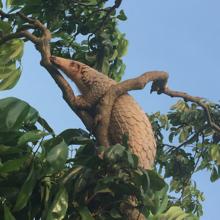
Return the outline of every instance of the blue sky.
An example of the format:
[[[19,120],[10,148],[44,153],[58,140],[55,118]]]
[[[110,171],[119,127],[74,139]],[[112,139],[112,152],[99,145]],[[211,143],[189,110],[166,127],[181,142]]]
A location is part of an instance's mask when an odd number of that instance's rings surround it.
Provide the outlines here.
[[[218,90],[220,81],[220,68],[219,64],[220,56],[220,0],[186,0],[182,1],[172,0],[124,0],[123,7],[128,17],[127,21],[120,24],[120,31],[125,32],[129,43],[129,48],[128,53],[124,59],[127,66],[125,75],[123,79],[132,78],[150,70],[164,70],[170,73],[169,86],[176,90],[186,91],[191,94],[205,97],[212,101],[218,102],[220,99]],[[55,130],[59,132],[67,128],[74,127],[82,127],[82,123],[74,115],[62,99],[61,93],[49,75],[39,64],[40,56],[30,44],[25,47],[25,52],[23,62],[23,73],[18,85],[11,91],[1,93],[0,98],[8,96],[16,96],[26,101],[36,108]],[[194,177],[199,187],[205,194],[206,200],[204,203],[204,216],[200,219],[205,220],[218,220],[220,213],[219,205],[220,191],[220,180],[215,183],[210,183],[209,178],[209,174],[205,172],[201,172]],[[164,95],[149,94],[150,85],[142,91],[131,92],[146,112],[151,113],[157,111],[167,112],[170,106],[178,100],[172,99]]]

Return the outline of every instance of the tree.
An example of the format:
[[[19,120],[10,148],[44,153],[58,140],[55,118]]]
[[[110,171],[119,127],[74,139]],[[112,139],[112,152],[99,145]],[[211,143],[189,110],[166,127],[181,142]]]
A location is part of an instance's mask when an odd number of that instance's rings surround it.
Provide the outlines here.
[[[152,90],[174,96],[182,97],[189,102],[179,101],[168,114],[162,115],[158,112],[150,116],[152,121],[157,139],[158,149],[155,171],[145,171],[137,166],[137,157],[130,152],[126,146],[118,145],[105,149],[99,148],[104,156],[102,160],[98,157],[95,148],[94,140],[89,133],[80,129],[68,129],[57,135],[44,119],[40,117],[38,112],[28,104],[16,98],[8,98],[0,100],[0,142],[1,146],[0,151],[1,160],[0,191],[2,219],[92,219],[122,219],[124,209],[129,210],[127,206],[130,196],[135,194],[137,200],[135,204],[136,208],[149,219],[174,219],[195,218],[183,212],[180,207],[188,213],[192,213],[198,216],[202,215],[202,208],[199,202],[204,199],[202,194],[191,180],[192,175],[197,171],[207,169],[211,171],[211,181],[217,180],[220,174],[219,125],[219,104],[211,103],[203,99],[172,91],[166,88],[163,80],[154,82]],[[117,28],[117,20],[127,20],[123,10],[119,9],[121,1],[117,0],[110,6],[106,6],[106,1],[99,0],[77,1],[43,1],[39,0],[31,1],[7,1],[8,12],[1,11],[0,34],[0,86],[1,90],[12,88],[17,82],[21,73],[20,62],[22,56],[23,44],[31,40],[42,55],[42,64],[48,71],[59,85],[64,93],[64,98],[70,106],[74,110],[65,92],[69,87],[55,69],[50,70],[50,65],[47,61],[50,52],[47,41],[52,33],[51,50],[52,54],[82,61],[107,74],[119,82],[125,68],[122,58],[126,51],[128,43],[124,36]],[[70,156],[71,145],[81,145],[74,158]],[[170,190],[177,193],[175,197],[167,192],[169,184]],[[163,182],[169,177],[168,185]],[[79,113],[80,118],[86,118]]]

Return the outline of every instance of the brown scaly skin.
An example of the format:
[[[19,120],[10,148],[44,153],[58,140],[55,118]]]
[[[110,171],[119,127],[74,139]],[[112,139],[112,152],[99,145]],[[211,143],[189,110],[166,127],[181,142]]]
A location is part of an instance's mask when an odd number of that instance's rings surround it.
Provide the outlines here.
[[[148,118],[144,112],[130,95],[125,94],[117,98],[113,106],[109,128],[109,140],[111,144],[121,143],[123,135],[128,135],[128,143],[134,154],[136,154],[139,158],[140,166],[146,169],[151,169],[154,162],[156,151],[156,144],[154,136],[151,125]],[[76,97],[75,101],[79,109],[90,109],[95,106],[112,85],[116,84],[116,82],[105,75],[86,65],[77,61],[62,58],[54,56],[50,58],[51,62],[64,72],[70,79],[74,81],[81,93],[81,95]]]

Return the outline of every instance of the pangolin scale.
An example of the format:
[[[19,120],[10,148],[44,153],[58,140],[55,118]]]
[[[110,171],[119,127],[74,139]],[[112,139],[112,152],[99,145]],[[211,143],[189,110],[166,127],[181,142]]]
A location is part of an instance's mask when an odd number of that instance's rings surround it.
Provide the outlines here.
[[[155,157],[156,151],[156,144],[151,124],[148,118],[144,112],[136,102],[133,97],[127,94],[124,94],[117,98],[113,106],[109,127],[109,140],[111,144],[121,143],[123,135],[126,135],[128,138],[128,144],[134,154],[138,155],[140,166],[146,169],[151,169],[153,165]],[[72,79],[79,89],[81,93],[77,100],[79,108],[90,108],[94,107],[109,89],[113,85],[117,83],[105,75],[86,65],[77,61],[66,59],[59,57],[51,57],[51,62],[59,68],[71,79]]]

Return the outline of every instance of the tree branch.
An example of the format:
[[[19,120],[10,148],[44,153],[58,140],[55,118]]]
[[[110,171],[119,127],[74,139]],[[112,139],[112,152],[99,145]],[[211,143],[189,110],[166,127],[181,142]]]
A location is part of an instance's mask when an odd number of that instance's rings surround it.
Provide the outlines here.
[[[89,131],[93,130],[93,118],[88,112],[79,110],[76,108],[75,101],[75,95],[71,87],[59,71],[51,64],[50,59],[51,54],[50,51],[50,46],[51,34],[49,30],[38,20],[30,18],[19,12],[15,14],[29,24],[26,24],[14,33],[9,34],[0,38],[0,45],[9,41],[16,38],[25,38],[29,40],[34,43],[37,49],[40,53],[42,58],[41,59],[41,64],[49,73],[63,93],[63,97],[69,106],[78,116],[81,119],[85,126]],[[26,30],[28,27],[40,30],[42,35],[41,37],[37,37],[31,33]],[[12,15],[7,14],[0,10],[0,15],[8,18]]]
[[[23,30],[18,32],[13,33],[0,37],[0,45],[1,45],[13,39],[21,38],[25,38],[31,41],[35,44],[37,44],[39,42],[39,38],[38,38],[29,32],[25,30],[25,31]]]
[[[136,90],[143,89],[147,83],[151,81],[160,80],[161,85],[166,86],[167,78],[168,80],[168,75],[166,72],[158,71],[151,71],[153,72],[148,72],[136,78],[127,80],[112,86],[110,89],[101,100],[97,108],[97,114],[95,120],[95,124],[97,124],[96,129],[96,136],[99,144],[107,147],[109,146],[108,133],[108,129],[110,121],[111,113],[113,105],[117,97],[131,90]]]
[[[143,89],[148,82],[153,81],[151,89],[151,93],[155,91],[159,94],[165,94],[171,97],[178,97],[182,98],[186,101],[190,101],[195,103],[202,107],[206,114],[207,120],[210,126],[216,131],[220,133],[220,127],[213,122],[209,109],[208,105],[204,103],[204,99],[199,97],[195,97],[187,94],[187,93],[170,90],[167,85],[168,76],[167,72],[153,71],[145,73],[139,77],[132,79],[124,81],[118,84],[112,86],[110,89],[101,100],[98,106],[97,110],[97,114],[95,119],[96,129],[96,133],[97,139],[99,144],[107,147],[109,146],[108,133],[108,129],[110,121],[111,113],[113,105],[117,97],[129,91],[134,90]]]
[[[20,38],[25,38],[29,40],[35,44],[38,44],[40,39],[28,31],[30,29],[37,28],[42,30],[42,26],[44,26],[37,20],[32,19],[27,17],[23,14],[19,12],[18,12],[14,14],[8,14],[0,10],[0,14],[2,18],[6,17],[9,18],[14,16],[18,16],[26,22],[29,24],[24,24],[20,29],[19,27],[15,33],[11,33],[7,35],[4,35],[0,37],[0,45],[1,45],[13,39]]]
[[[220,126],[213,122],[210,112],[209,107],[205,102],[204,104],[204,99],[200,97],[198,97],[192,96],[184,92],[175,91],[170,89],[167,87],[163,90],[162,94],[163,93],[171,97],[178,97],[183,98],[185,102],[189,101],[195,103],[201,107],[202,107],[206,115],[208,123],[216,132],[220,133]]]

